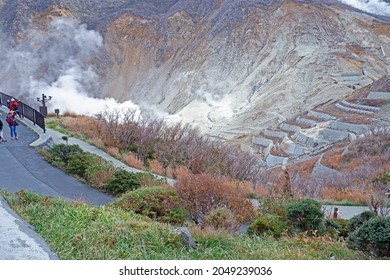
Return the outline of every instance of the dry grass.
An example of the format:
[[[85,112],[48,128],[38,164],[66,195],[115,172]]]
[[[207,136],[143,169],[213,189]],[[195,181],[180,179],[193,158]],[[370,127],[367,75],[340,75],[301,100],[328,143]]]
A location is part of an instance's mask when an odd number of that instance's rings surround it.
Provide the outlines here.
[[[321,160],[321,164],[322,164],[330,168],[337,170],[339,170],[341,166],[345,159],[344,158],[342,155],[342,150],[332,150],[330,151],[325,153]]]
[[[153,173],[161,175],[167,175],[164,173],[166,173],[162,164],[156,160],[153,160],[149,162],[149,170]]]
[[[126,152],[128,153],[123,153],[122,156],[123,161],[128,165],[135,168],[142,169],[140,170],[145,169],[144,166],[144,162],[137,156],[131,152]]]
[[[337,186],[331,186],[324,188],[322,191],[322,199],[327,200],[335,201],[339,201],[352,202],[360,204],[366,204],[368,200],[369,196],[367,191],[363,191],[356,189],[342,189]]]
[[[178,178],[174,187],[182,204],[190,213],[194,220],[200,222],[209,214],[214,210],[220,208],[227,208],[231,210],[235,218],[241,222],[250,221],[253,217],[254,213],[254,209],[251,203],[247,198],[250,193],[253,193],[253,189],[246,183],[226,178],[218,178],[205,173],[195,175],[185,171],[185,170],[178,171]]]
[[[297,173],[302,177],[306,177],[311,175],[314,166],[319,159],[319,156],[316,156],[308,160],[306,160],[302,162],[297,163],[289,167],[289,171],[292,173],[298,172]]]

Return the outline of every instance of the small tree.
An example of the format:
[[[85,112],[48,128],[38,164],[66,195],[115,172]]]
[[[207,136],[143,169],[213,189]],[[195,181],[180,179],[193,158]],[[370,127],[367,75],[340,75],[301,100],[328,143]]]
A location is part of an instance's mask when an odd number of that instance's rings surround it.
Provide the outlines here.
[[[304,199],[292,204],[286,206],[286,215],[288,219],[294,227],[302,231],[313,230],[324,230],[324,224],[325,220],[324,215],[322,211],[320,203],[312,199]]]
[[[116,195],[116,194],[120,194],[124,193],[128,191],[134,190],[140,187],[141,185],[139,177],[134,173],[126,171],[127,170],[121,169],[117,169],[114,173],[112,177],[109,181],[106,187],[106,189]]]
[[[347,246],[352,249],[368,252],[374,256],[379,257],[390,257],[390,217],[382,217],[378,216],[365,222],[358,228],[348,236],[347,241]]]
[[[347,225],[348,232],[350,233],[354,231],[360,227],[365,222],[377,216],[378,215],[374,212],[370,211],[366,211],[354,216],[354,217],[348,220]]]

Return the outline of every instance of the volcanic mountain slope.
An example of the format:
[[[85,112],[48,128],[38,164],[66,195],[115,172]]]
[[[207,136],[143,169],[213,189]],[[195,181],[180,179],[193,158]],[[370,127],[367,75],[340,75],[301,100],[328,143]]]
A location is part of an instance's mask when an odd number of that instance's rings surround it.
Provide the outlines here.
[[[194,123],[212,136],[229,139],[275,125],[327,101],[339,99],[388,75],[390,60],[390,19],[360,12],[335,1],[264,1],[258,0],[244,1],[228,0],[114,1],[82,1],[66,0],[38,1],[5,1],[0,1],[0,12],[3,31],[21,42],[29,37],[23,32],[29,24],[42,27],[44,23],[56,17],[68,17],[75,18],[101,33],[103,37],[102,53],[88,61],[100,76],[102,86],[93,88],[92,95],[100,97],[110,96],[122,101],[131,99],[145,111],[149,111],[169,119]]]

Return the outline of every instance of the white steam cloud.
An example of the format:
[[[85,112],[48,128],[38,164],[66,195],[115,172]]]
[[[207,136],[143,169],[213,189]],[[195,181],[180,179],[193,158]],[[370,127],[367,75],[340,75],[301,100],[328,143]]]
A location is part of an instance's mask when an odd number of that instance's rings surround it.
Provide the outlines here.
[[[379,15],[388,16],[390,16],[390,4],[387,2],[380,0],[340,0],[338,1],[348,5],[361,10],[367,12]]]
[[[1,49],[5,51],[0,56],[0,90],[37,107],[40,106],[35,99],[43,94],[53,97],[47,104],[50,113],[58,108],[62,112],[66,111],[89,115],[99,113],[106,110],[135,111],[140,115],[140,108],[130,101],[119,103],[112,98],[101,99],[96,96],[101,85],[94,65],[87,62],[94,60],[101,50],[104,41],[99,33],[88,29],[86,25],[81,25],[71,19],[57,19],[50,23],[45,31],[37,30],[28,31],[29,36],[26,40],[13,46],[2,44]]]

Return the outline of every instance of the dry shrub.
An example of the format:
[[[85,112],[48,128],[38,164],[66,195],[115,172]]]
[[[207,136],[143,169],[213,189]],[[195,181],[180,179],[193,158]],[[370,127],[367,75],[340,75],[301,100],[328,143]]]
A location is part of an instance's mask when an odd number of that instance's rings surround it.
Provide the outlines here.
[[[101,170],[97,172],[95,172],[93,173],[88,176],[88,180],[92,186],[98,189],[105,189],[106,186],[110,180],[113,175],[113,172],[110,170]]]
[[[365,204],[367,200],[368,195],[366,191],[362,191],[358,189],[339,188],[335,186],[329,186],[322,189],[322,198],[326,200],[343,201],[355,202],[361,204]]]
[[[162,164],[156,160],[153,160],[149,162],[149,170],[153,173],[163,175],[165,174],[165,172],[164,168]]]
[[[96,129],[96,121],[88,116],[84,116],[80,115],[81,116],[73,117],[67,117],[62,120],[63,121],[63,125],[73,132],[78,133],[89,136],[99,136],[95,134],[96,132],[95,127]]]
[[[175,178],[175,168],[171,167],[168,167],[166,171],[166,174],[165,175],[169,178]]]
[[[144,169],[144,162],[131,152],[126,152],[128,153],[123,153],[122,156],[123,159],[126,164],[135,168],[142,169]]]
[[[310,159],[293,165],[289,167],[289,171],[292,173],[299,172],[297,173],[301,176],[310,176],[312,172],[314,166],[317,161],[318,161],[319,157],[320,156],[317,156]]]
[[[177,178],[183,178],[187,176],[190,176],[192,174],[190,170],[186,167],[184,166],[180,166],[174,169],[174,177]]]
[[[68,111],[65,111],[63,114],[64,117],[69,117],[76,118],[80,116],[77,114],[78,113]]]
[[[105,111],[93,117],[84,116],[64,117],[62,124],[73,133],[89,139],[101,138],[105,147],[116,147],[122,150],[134,152],[141,161],[145,162],[156,159],[162,167],[157,164],[154,166],[157,173],[165,173],[170,167],[170,171],[182,165],[186,166],[194,173],[208,173],[218,176],[224,176],[234,178],[238,180],[248,180],[257,181],[261,164],[255,156],[248,153],[243,152],[235,145],[209,138],[200,133],[199,129],[193,128],[189,125],[178,124],[174,125],[167,124],[163,121],[147,117],[140,119],[135,118],[134,112]],[[139,166],[135,165],[129,164],[135,167]]]
[[[104,140],[103,142],[102,138],[98,137],[95,137],[91,139],[91,141],[93,144],[94,145],[99,148],[104,149],[105,149]]]
[[[334,150],[326,153],[324,155],[321,160],[321,164],[322,164],[330,168],[337,170],[339,170],[343,161],[344,161],[344,157],[340,154],[342,154],[342,151],[338,150]]]
[[[107,150],[108,153],[113,156],[117,158],[121,158],[122,156],[120,152],[119,153],[119,148],[117,147],[108,147]]]
[[[227,208],[233,213],[235,218],[240,222],[250,221],[254,213],[254,209],[251,203],[247,198],[247,194],[252,192],[238,182],[222,178],[217,178],[205,173],[195,175],[189,174],[179,177],[174,187],[177,192],[182,204],[189,212],[193,220],[200,224],[203,222],[205,216],[215,209],[220,208]]]
[[[263,185],[259,185],[254,188],[254,193],[256,197],[263,197],[268,195],[269,193],[268,194],[268,189],[264,186]]]
[[[232,232],[236,232],[240,226],[234,215],[231,210],[230,210],[226,208],[216,208],[218,209],[214,209],[204,218],[203,225],[201,225],[205,228],[210,228],[208,229],[214,230]]]

